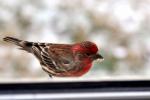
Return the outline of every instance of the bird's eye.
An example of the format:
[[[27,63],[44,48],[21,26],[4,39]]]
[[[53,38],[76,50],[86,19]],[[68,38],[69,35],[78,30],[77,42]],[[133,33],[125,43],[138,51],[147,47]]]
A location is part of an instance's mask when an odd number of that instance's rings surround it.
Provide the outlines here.
[[[90,56],[90,53],[86,53],[87,56]]]

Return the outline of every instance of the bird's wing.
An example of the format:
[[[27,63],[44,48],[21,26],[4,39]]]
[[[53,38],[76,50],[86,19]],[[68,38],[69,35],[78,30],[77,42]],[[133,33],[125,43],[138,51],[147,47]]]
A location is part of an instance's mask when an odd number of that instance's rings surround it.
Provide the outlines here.
[[[54,61],[55,61],[56,67],[56,69],[60,71],[61,72],[67,71],[71,69],[71,66],[74,62],[73,55],[71,51],[71,45],[67,45],[63,44],[59,45],[60,44],[56,45],[49,46],[49,53]]]
[[[36,56],[39,61],[40,61],[41,65],[45,66],[50,70],[54,70],[52,72],[56,69],[55,66],[56,66],[52,59],[51,58],[48,53],[48,50],[47,43],[40,43],[28,42],[28,45],[30,43],[31,44],[30,47],[27,48],[30,48],[30,53],[32,53]],[[21,48],[24,50],[26,49],[23,49],[28,47],[25,47]],[[50,72],[49,70],[48,72]]]
[[[48,72],[53,71],[51,72],[56,73],[67,72],[67,71],[72,69],[73,59],[73,58],[71,53],[73,52],[70,52],[71,47],[70,45],[56,44],[52,44],[48,43],[50,44],[46,43],[48,44],[44,43],[46,44],[42,43],[34,43],[33,47],[32,45],[33,54],[39,59],[40,63],[48,68],[49,69],[44,69],[46,70],[50,70],[46,72]]]
[[[56,66],[55,61],[52,59],[48,52],[47,48],[44,48],[41,53],[42,62],[48,66],[54,69],[57,69],[55,68]]]

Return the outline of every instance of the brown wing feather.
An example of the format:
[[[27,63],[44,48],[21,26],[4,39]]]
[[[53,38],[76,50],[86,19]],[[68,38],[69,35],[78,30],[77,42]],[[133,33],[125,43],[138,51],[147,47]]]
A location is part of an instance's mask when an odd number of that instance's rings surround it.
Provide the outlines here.
[[[67,71],[70,70],[71,66],[70,66],[73,62],[74,59],[72,54],[71,50],[70,50],[72,46],[71,45],[67,45],[63,44],[64,45],[60,44],[62,45],[57,44],[55,45],[49,46],[49,53],[51,56],[51,57],[55,62],[57,66],[56,68],[61,72]]]

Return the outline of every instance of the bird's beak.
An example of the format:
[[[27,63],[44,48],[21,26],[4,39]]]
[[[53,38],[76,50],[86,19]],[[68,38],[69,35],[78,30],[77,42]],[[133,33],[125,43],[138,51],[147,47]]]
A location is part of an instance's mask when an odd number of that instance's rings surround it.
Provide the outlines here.
[[[93,61],[94,60],[97,60],[101,62],[102,61],[104,60],[103,56],[100,55],[100,54],[96,54],[92,56]]]

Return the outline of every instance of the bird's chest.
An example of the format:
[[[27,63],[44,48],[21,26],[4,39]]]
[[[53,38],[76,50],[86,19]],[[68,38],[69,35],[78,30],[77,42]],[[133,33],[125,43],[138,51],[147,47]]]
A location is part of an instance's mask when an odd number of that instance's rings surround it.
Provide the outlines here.
[[[80,70],[74,74],[77,76],[81,76],[87,73],[90,69],[92,65],[90,62],[89,64],[85,64],[81,69],[82,70]]]
[[[68,72],[68,76],[74,77],[78,77],[83,75],[87,73],[90,69],[92,65],[92,62],[90,61],[84,61],[84,63],[79,63],[74,69],[74,70]]]

